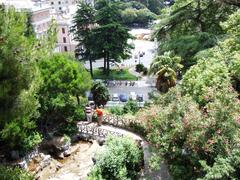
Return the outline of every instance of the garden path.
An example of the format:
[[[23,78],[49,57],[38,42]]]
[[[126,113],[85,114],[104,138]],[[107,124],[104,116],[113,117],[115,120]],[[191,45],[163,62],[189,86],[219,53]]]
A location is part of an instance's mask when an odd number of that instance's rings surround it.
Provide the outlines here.
[[[169,174],[168,171],[166,164],[162,163],[160,169],[156,171],[152,171],[150,168],[149,163],[150,157],[151,159],[152,154],[150,150],[150,146],[148,142],[143,139],[142,137],[137,134],[121,128],[105,124],[101,126],[98,126],[97,123],[80,122],[79,121],[78,126],[80,132],[85,133],[96,136],[105,137],[109,134],[120,136],[128,136],[134,139],[134,140],[141,141],[141,144],[143,148],[144,154],[144,163],[145,161],[144,167],[144,171],[145,171],[143,176],[141,179],[161,180],[169,180],[171,179]],[[105,132],[103,133],[99,133],[97,136],[96,132]],[[87,132],[82,130],[88,128]]]

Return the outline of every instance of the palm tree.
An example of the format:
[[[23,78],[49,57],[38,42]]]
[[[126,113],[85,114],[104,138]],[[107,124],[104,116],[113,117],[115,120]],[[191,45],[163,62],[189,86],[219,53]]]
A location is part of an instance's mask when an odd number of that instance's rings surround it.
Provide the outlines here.
[[[168,91],[169,89],[170,88],[176,85],[177,75],[177,74],[183,66],[180,64],[181,60],[181,58],[177,56],[172,56],[174,55],[170,52],[167,52],[163,54],[165,55],[158,56],[156,57],[150,66],[149,73],[149,75],[157,75],[157,79],[156,86],[159,91],[164,93]]]

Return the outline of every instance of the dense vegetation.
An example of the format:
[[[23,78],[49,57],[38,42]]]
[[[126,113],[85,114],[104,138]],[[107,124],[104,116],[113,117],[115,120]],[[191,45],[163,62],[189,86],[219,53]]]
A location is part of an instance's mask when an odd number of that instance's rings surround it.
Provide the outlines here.
[[[110,62],[119,62],[123,59],[130,57],[130,51],[133,47],[128,42],[128,40],[133,38],[129,33],[127,27],[123,23],[121,18],[121,14],[118,3],[114,1],[106,0],[99,0],[95,3],[95,7],[82,1],[78,6],[78,9],[75,16],[73,20],[74,24],[72,28],[72,32],[74,33],[74,37],[79,43],[76,52],[77,55],[81,55],[78,57],[83,60],[89,60],[90,64],[90,69],[92,76],[92,60],[104,58],[103,69],[104,74],[109,75],[110,73]]]
[[[172,73],[175,77],[168,80],[175,80],[180,62],[184,70],[179,77],[180,82],[176,87],[168,88],[167,93],[155,98],[155,105],[144,113],[150,114],[151,110],[158,109],[158,111],[155,115],[147,117],[146,124],[149,130],[148,135],[149,141],[155,146],[156,154],[152,164],[156,165],[158,160],[165,160],[168,164],[171,175],[174,179],[210,179],[239,179],[239,154],[240,128],[239,124],[240,110],[239,98],[240,48],[240,33],[239,29],[240,23],[240,11],[236,8],[240,5],[233,1],[216,1],[208,0],[186,1],[176,0],[174,5],[168,8],[164,9],[160,22],[156,27],[156,32],[155,34],[159,41],[159,56],[152,65],[150,69],[155,71],[158,76],[163,68],[168,68],[169,72],[162,77],[169,78]],[[171,51],[171,56],[166,57],[167,51]]]
[[[66,55],[58,54],[53,55],[53,48],[55,45],[55,27],[54,22],[48,32],[47,36],[39,40],[36,39],[33,33],[29,28],[27,15],[21,12],[17,12],[13,9],[5,10],[2,6],[0,9],[0,55],[1,59],[0,64],[0,124],[0,141],[1,149],[6,155],[10,155],[11,150],[18,150],[21,155],[38,145],[41,141],[43,136],[47,135],[49,125],[54,125],[51,127],[58,127],[62,124],[71,124],[74,120],[83,119],[83,109],[81,105],[84,101],[85,92],[91,88],[91,78],[89,74],[82,65],[71,57]]]
[[[107,141],[106,142],[106,147],[101,151],[96,154],[96,163],[93,168],[88,179],[90,180],[101,179],[111,179],[115,180],[120,179],[136,179],[138,171],[140,171],[142,159],[142,153],[135,141],[127,137],[108,137]]]
[[[3,180],[34,180],[34,177],[30,175],[25,171],[19,168],[14,168],[2,166],[0,166],[0,179]]]

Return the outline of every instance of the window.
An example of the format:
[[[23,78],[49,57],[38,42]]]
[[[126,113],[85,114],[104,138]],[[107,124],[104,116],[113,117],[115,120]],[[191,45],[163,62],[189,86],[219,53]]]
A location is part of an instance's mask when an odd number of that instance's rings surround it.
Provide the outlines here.
[[[64,51],[67,52],[68,51],[67,46],[64,46]]]
[[[59,6],[59,10],[62,10],[61,6],[60,8]]]
[[[63,37],[63,43],[66,43],[66,37]]]
[[[62,33],[65,34],[65,28],[62,28]]]
[[[61,1],[58,1],[58,4],[61,4]]]
[[[54,5],[54,2],[51,2],[51,5]]]

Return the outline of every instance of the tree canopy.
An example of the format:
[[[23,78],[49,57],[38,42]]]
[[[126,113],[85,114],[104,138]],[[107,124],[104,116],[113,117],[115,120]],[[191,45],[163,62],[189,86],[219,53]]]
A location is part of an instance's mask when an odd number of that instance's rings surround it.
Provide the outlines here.
[[[35,121],[39,114],[37,110],[39,103],[36,94],[41,83],[39,76],[39,72],[36,65],[36,60],[41,56],[37,56],[36,41],[33,35],[25,33],[28,31],[27,21],[27,17],[25,13],[16,12],[14,9],[10,9],[6,10],[2,7],[0,7],[0,82],[0,133],[1,141],[7,141],[10,148],[19,148],[24,146],[24,139],[30,135],[35,127]]]
[[[221,1],[207,0],[189,0],[185,1],[177,0],[174,5],[170,7],[163,10],[162,13],[160,23],[156,26],[155,37],[160,41],[159,48],[159,53],[161,54],[165,51],[172,51],[178,55],[182,57],[185,69],[196,63],[194,56],[200,51],[205,49],[210,48],[217,44],[217,38],[221,37],[225,33],[221,25],[221,22],[226,21],[228,16],[236,10],[236,6],[230,5],[225,3]]]

